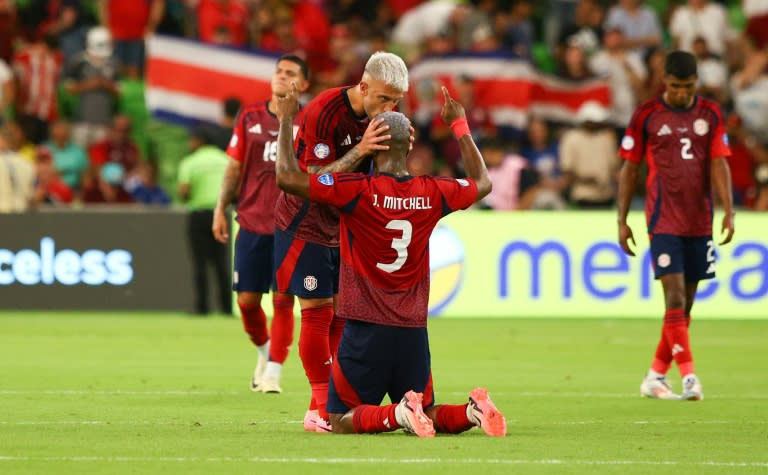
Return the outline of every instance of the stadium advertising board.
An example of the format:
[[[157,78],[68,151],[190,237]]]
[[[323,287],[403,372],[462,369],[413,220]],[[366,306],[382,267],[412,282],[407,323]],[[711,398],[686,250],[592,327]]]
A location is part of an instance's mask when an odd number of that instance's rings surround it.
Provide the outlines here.
[[[76,211],[31,213],[19,215],[0,215],[0,309],[68,309],[189,310],[193,301],[190,266],[185,234],[186,214],[162,210],[152,211]]]
[[[643,213],[632,213],[630,220],[637,244],[636,257],[626,256],[616,242],[617,230],[615,212],[525,212],[515,213],[465,212],[452,214],[443,220],[433,234],[431,241],[432,288],[430,298],[430,315],[449,317],[638,317],[660,317],[663,307],[661,285],[654,280]],[[765,215],[742,212],[737,215],[735,241],[716,249],[716,279],[700,283],[694,317],[733,318],[768,318],[768,237],[765,233]],[[720,216],[716,214],[715,221],[719,228]]]

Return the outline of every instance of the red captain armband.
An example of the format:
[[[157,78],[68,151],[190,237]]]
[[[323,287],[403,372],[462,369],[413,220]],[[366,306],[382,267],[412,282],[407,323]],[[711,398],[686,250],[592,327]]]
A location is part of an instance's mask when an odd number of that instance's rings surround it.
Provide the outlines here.
[[[466,117],[461,117],[454,120],[450,125],[455,137],[457,140],[466,135],[471,135],[470,131]]]

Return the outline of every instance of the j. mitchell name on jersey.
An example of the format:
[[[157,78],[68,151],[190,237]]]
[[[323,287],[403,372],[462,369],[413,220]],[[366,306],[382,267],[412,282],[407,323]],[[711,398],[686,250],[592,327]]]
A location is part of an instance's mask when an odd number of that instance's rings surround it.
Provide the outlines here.
[[[431,198],[422,196],[408,197],[403,197],[383,196],[383,203],[380,203],[378,194],[373,194],[373,206],[378,207],[380,206],[387,209],[400,210],[423,210],[432,209]]]

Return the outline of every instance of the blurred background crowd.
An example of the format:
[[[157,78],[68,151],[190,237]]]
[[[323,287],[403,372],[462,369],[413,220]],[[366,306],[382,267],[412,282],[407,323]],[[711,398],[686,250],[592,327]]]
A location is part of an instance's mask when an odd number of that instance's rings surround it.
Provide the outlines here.
[[[475,88],[471,70],[452,80],[458,98],[465,106],[472,131],[481,148],[494,182],[494,191],[481,206],[491,209],[588,209],[613,207],[616,193],[617,145],[636,105],[663,92],[663,55],[672,49],[690,50],[699,60],[699,93],[719,101],[725,114],[733,155],[730,159],[736,204],[749,209],[768,210],[768,0],[617,0],[473,0],[469,1],[365,0],[0,0],[0,212],[22,211],[42,205],[65,206],[110,203],[165,206],[178,201],[175,171],[184,155],[202,146],[225,145],[240,103],[236,97],[222,102],[222,120],[210,132],[172,138],[182,144],[168,153],[167,138],[153,138],[151,131],[161,126],[148,119],[143,101],[134,100],[146,73],[146,38],[157,33],[226,46],[279,53],[293,52],[306,57],[311,69],[311,96],[328,87],[356,84],[370,53],[386,49],[401,55],[412,66],[424,58],[470,52],[529,62],[535,69],[575,83],[597,78],[607,81],[611,91],[610,108],[591,101],[582,105],[572,123],[555,123],[531,114],[523,131],[509,132],[495,125],[488,111],[474,103]],[[400,107],[417,125],[417,141],[408,161],[412,173],[463,176],[457,146],[437,110],[415,113],[406,101]],[[420,96],[437,91],[436,83],[423,81],[413,85]]]

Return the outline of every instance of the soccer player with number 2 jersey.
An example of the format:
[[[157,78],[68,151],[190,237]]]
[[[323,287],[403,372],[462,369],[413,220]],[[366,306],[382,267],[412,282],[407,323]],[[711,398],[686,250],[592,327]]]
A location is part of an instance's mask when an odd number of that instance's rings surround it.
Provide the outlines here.
[[[715,277],[715,248],[712,236],[713,208],[712,189],[716,193],[725,213],[721,223],[722,245],[731,241],[735,228],[730,173],[726,157],[730,155],[724,120],[719,107],[715,102],[694,94],[697,81],[697,65],[695,57],[686,52],[676,51],[668,54],[665,63],[665,93],[638,106],[620,144],[620,155],[625,161],[619,177],[618,218],[619,242],[626,254],[635,256],[628,242],[634,243],[633,233],[626,221],[641,162],[645,160],[648,164],[647,193],[645,211],[655,277],[661,281],[664,294],[665,310],[661,336],[650,368],[640,387],[642,395],[650,398],[670,400],[703,400],[702,384],[695,373],[689,335],[691,312],[699,281]],[[666,374],[674,360],[682,377],[682,394],[676,394],[666,380]]]

